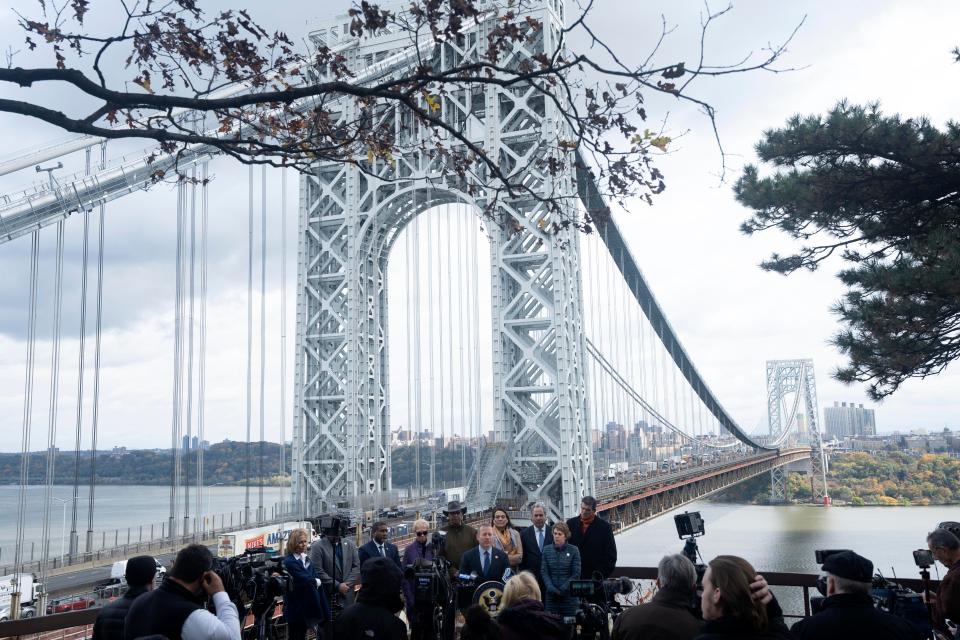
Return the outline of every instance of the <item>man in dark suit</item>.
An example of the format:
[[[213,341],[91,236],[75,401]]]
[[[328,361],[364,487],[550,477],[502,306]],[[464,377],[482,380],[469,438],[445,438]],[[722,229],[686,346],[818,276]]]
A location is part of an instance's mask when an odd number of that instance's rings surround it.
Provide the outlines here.
[[[463,554],[459,570],[461,575],[477,574],[476,580],[477,584],[490,580],[504,581],[504,575],[510,568],[508,556],[502,551],[494,547],[494,535],[492,526],[485,524],[480,526],[477,536],[478,546],[471,549]]]
[[[521,532],[521,539],[523,554],[520,566],[521,571],[530,571],[536,578],[542,593],[544,593],[544,588],[541,571],[542,548],[553,543],[552,528],[546,521],[546,506],[538,501],[531,509],[531,518],[532,524]]]
[[[569,519],[567,524],[571,531],[569,543],[575,545],[579,550],[581,558],[581,576],[585,579],[592,578],[594,572],[599,572],[604,579],[610,577],[616,565],[617,557],[616,543],[611,525],[596,514],[597,502],[593,496],[586,496],[581,500],[580,511],[580,516]]]
[[[393,544],[387,541],[388,529],[386,523],[381,521],[373,524],[371,528],[371,540],[358,549],[359,561],[361,568],[365,561],[374,557],[386,557],[395,563],[398,569],[402,569],[398,548]]]

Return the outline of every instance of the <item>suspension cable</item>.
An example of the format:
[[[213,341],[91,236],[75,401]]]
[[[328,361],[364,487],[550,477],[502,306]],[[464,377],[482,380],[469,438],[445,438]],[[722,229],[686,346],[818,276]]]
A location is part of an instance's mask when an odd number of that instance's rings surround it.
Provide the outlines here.
[[[189,454],[191,450],[193,431],[193,401],[194,379],[193,374],[194,352],[194,331],[196,251],[196,170],[194,166],[191,170],[190,188],[189,233],[189,248],[188,312],[187,327],[187,367],[186,384],[187,398],[185,415],[186,423],[186,430],[184,452],[186,467],[183,474],[184,507],[183,516],[183,533],[186,537],[190,532],[189,521],[191,516],[190,501]]]
[[[203,508],[204,480],[205,407],[206,355],[206,329],[208,234],[208,213],[209,207],[208,178],[209,164],[205,161],[201,166],[200,246],[200,298],[198,354],[197,433],[198,447],[196,453],[196,504],[195,529],[198,524],[205,530],[205,514]]]
[[[433,254],[434,248],[434,231],[437,227],[432,217],[428,218],[427,241],[427,300],[428,336],[428,353],[430,404],[429,408],[430,422],[430,461],[429,478],[431,496],[436,491],[435,458],[436,453],[435,449],[436,439],[435,433],[436,427],[436,392],[435,383],[436,377],[434,341],[432,337],[436,334],[435,328],[434,305],[434,280],[435,275]]]
[[[258,471],[258,502],[257,521],[262,522],[265,516],[264,507],[264,480],[265,436],[265,400],[266,356],[266,249],[267,227],[267,211],[266,188],[267,180],[266,165],[261,165],[261,234],[260,261],[260,323],[259,420]]]
[[[421,459],[422,401],[420,332],[421,322],[417,321],[413,323],[414,339],[413,351],[416,429],[414,433],[414,439],[416,444],[415,453],[415,476],[418,498],[422,497]],[[413,223],[413,267],[411,273],[413,284],[413,306],[418,312],[421,308],[420,301],[420,281],[421,275],[419,267],[420,241],[420,223],[421,217],[415,205]]]
[[[286,395],[286,356],[287,342],[286,329],[287,291],[286,265],[287,257],[287,235],[286,231],[287,219],[287,168],[282,168],[281,173],[281,237],[280,294],[281,298],[280,321],[281,326],[280,337],[280,449],[279,471],[282,479],[285,473]]]
[[[464,330],[463,305],[464,301],[463,260],[457,259],[457,271],[458,351],[459,359],[458,380],[459,404],[461,408],[459,421],[461,442],[461,486],[466,487],[467,479],[466,446],[467,446],[466,431],[462,407],[467,396],[465,387],[466,377],[464,367]],[[456,232],[455,236],[460,242],[464,238],[462,207],[456,206]],[[452,354],[451,356],[451,369],[452,367]]]
[[[476,428],[477,442],[481,442],[483,418],[480,400],[480,386],[479,337],[479,259],[477,248],[480,238],[477,221],[473,218],[472,231],[470,235],[471,275],[473,294],[470,299],[471,303],[471,313],[473,317],[473,363],[470,369],[475,380],[473,398],[474,405],[473,409],[476,420]],[[480,488],[480,470],[478,465],[478,473],[476,475],[478,495]],[[477,456],[478,464],[481,458],[479,450]]]
[[[83,211],[82,259],[80,303],[81,307],[80,314],[77,395],[75,433],[78,442],[82,431],[82,422],[84,394],[86,334],[86,322],[88,299],[89,227],[90,211]],[[78,505],[79,491],[79,479],[78,472],[74,479],[74,485],[72,509],[74,513]],[[74,524],[71,534],[71,557],[76,549],[74,549],[76,536],[76,520],[74,519]],[[90,150],[88,149],[86,155],[87,174],[90,174]]]
[[[30,262],[27,345],[27,356],[25,370],[24,411],[21,435],[20,481],[18,500],[17,525],[14,564],[16,572],[23,573],[23,550],[27,492],[29,487],[29,467],[35,359],[37,302],[38,257],[39,251],[39,231],[34,231],[31,235],[31,253]]]
[[[95,504],[97,448],[98,438],[100,374],[102,335],[102,313],[104,264],[105,226],[105,203],[101,202],[99,207],[98,228],[98,242],[97,265],[96,304],[94,338],[94,356],[93,389],[91,420],[91,472],[89,485],[87,514],[88,520],[85,549],[86,554],[92,553],[94,512]],[[102,144],[101,149],[101,168],[106,167],[106,144]]]
[[[176,536],[177,526],[178,498],[181,473],[181,427],[182,348],[183,312],[183,294],[182,289],[184,265],[184,243],[185,191],[181,180],[177,186],[177,210],[175,286],[174,345],[172,419],[171,430],[172,466],[170,499],[169,534],[171,538]]]
[[[49,534],[50,504],[52,500],[53,481],[55,472],[58,395],[60,355],[63,264],[64,248],[64,220],[59,220],[56,226],[54,312],[51,357],[50,388],[48,415],[47,459],[43,512],[43,528],[42,532],[43,548],[41,562],[41,577],[46,578],[49,556]]]
[[[250,521],[250,492],[251,458],[250,452],[252,419],[252,380],[253,300],[253,267],[254,201],[254,170],[251,164],[248,169],[248,282],[247,293],[247,341],[246,378],[246,441],[244,451],[245,472],[244,479],[245,492],[244,511],[244,524],[248,525]]]

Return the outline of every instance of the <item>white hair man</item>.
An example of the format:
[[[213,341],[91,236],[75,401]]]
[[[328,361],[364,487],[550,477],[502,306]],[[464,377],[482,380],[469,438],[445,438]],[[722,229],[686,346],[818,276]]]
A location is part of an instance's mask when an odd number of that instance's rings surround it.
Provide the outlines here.
[[[674,554],[663,557],[659,563],[657,580],[658,590],[651,602],[629,608],[616,619],[613,629],[612,640],[691,640],[700,633],[701,622],[692,611],[696,598],[696,570],[691,561],[682,555]]]

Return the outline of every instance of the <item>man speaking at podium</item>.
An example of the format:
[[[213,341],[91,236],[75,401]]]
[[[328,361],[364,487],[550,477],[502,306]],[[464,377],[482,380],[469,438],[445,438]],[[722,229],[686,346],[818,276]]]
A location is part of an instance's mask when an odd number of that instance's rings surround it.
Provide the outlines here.
[[[463,554],[459,570],[460,576],[476,576],[475,582],[478,586],[486,581],[505,581],[509,576],[510,568],[508,556],[502,551],[494,547],[494,534],[492,526],[488,524],[480,525],[477,535],[478,546],[471,549]]]

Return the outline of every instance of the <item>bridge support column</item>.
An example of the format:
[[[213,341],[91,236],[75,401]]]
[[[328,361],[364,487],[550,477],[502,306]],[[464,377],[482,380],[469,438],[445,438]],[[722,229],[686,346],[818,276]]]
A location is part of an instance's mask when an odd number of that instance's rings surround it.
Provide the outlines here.
[[[770,503],[784,503],[787,499],[787,480],[788,472],[782,467],[773,467],[770,472],[770,476],[771,486],[769,499]]]

